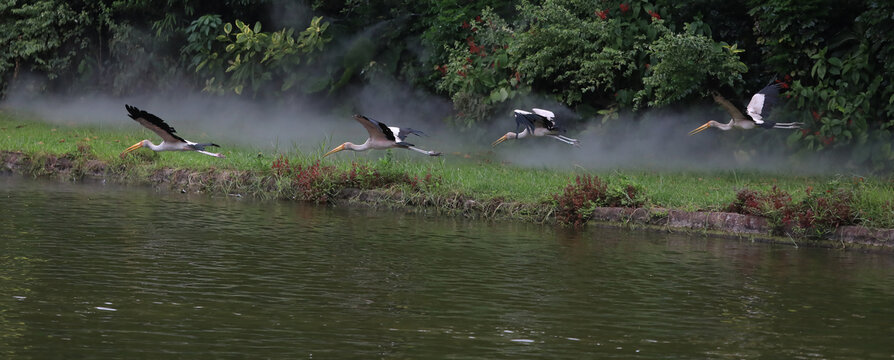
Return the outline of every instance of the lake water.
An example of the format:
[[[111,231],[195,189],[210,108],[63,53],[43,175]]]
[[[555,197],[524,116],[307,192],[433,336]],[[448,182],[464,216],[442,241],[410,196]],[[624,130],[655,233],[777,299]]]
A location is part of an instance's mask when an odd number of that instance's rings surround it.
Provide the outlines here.
[[[0,175],[0,359],[160,359],[443,358],[576,359],[599,358],[760,358],[861,359],[894,357],[894,254],[767,245],[698,236],[590,228],[583,231],[510,222],[487,222],[371,210],[161,192],[143,187],[63,183]]]

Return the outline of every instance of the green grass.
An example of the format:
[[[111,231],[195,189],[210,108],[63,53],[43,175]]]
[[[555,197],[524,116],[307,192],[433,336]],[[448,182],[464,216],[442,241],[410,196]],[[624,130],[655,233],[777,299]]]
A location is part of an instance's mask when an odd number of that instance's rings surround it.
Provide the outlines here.
[[[426,190],[434,195],[460,194],[481,201],[495,199],[534,204],[548,201],[578,175],[586,173],[599,176],[611,183],[632,183],[640,185],[646,192],[648,206],[688,210],[721,210],[734,200],[738,189],[768,190],[775,186],[791,194],[796,201],[804,197],[806,188],[824,189],[829,186],[854,188],[856,206],[861,210],[867,226],[894,227],[894,177],[855,178],[844,176],[803,176],[787,174],[769,174],[750,171],[674,172],[639,170],[592,170],[579,168],[564,170],[524,168],[496,163],[485,154],[469,159],[454,155],[435,158],[395,152],[393,156],[386,156],[343,152],[321,160],[323,164],[347,171],[355,161],[378,169],[387,169],[421,177],[430,174],[440,179],[439,185]],[[211,168],[255,171],[269,174],[274,160],[282,153],[293,164],[313,164],[329,147],[321,143],[314,151],[300,151],[294,146],[290,149],[266,149],[228,146],[220,150],[228,157],[220,159],[194,153],[171,152],[154,154],[149,149],[141,149],[125,159],[119,159],[118,154],[129,146],[143,139],[149,139],[157,144],[160,140],[156,135],[138,126],[106,127],[53,125],[19,114],[0,110],[0,150],[21,151],[30,154],[64,154],[77,152],[78,144],[87,144],[96,158],[114,167],[130,168],[140,166],[146,167],[202,170]],[[211,139],[192,138],[200,142]]]

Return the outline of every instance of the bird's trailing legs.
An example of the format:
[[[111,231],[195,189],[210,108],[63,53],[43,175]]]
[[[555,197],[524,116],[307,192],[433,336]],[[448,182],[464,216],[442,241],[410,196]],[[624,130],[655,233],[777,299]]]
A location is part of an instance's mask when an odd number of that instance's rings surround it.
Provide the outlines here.
[[[438,152],[426,150],[421,149],[414,146],[407,146],[406,148],[411,150],[425,154],[431,156],[440,156],[442,152]]]
[[[222,154],[218,153],[214,153],[202,150],[195,150],[196,152],[211,156],[217,157],[220,158],[224,158],[226,157]]]
[[[801,128],[804,124],[805,123],[797,122],[792,122],[788,123],[778,123],[774,124],[773,128],[784,129],[794,129]]]
[[[566,137],[562,135],[546,135],[548,136],[571,145],[578,146],[580,146],[579,141],[579,140]]]

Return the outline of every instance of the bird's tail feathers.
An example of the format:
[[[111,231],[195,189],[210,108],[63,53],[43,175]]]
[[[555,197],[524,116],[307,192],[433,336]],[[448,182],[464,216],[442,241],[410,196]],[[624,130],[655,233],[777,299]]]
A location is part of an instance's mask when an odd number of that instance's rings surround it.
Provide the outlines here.
[[[418,136],[426,136],[428,135],[419,130],[414,129],[410,128],[407,128],[405,129],[408,133],[417,135]]]

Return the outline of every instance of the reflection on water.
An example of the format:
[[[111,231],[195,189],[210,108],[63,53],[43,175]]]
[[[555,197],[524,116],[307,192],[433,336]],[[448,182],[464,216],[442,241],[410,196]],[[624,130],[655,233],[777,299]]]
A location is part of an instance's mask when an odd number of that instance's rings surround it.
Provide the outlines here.
[[[689,236],[593,229],[582,231],[507,222],[493,223],[375,211],[161,193],[146,188],[53,183],[0,175],[0,356],[7,358],[212,358],[571,358],[865,358],[894,356],[894,264],[890,255],[818,249],[799,249]]]

